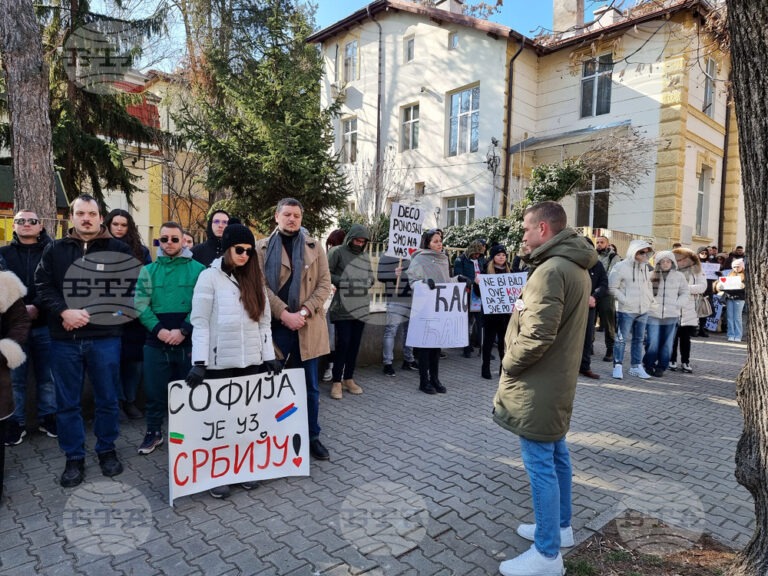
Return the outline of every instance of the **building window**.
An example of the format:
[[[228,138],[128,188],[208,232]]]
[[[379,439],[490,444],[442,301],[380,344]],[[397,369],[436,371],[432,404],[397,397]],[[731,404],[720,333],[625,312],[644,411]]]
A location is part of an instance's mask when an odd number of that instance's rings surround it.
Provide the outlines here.
[[[343,76],[343,81],[346,83],[357,79],[357,62],[358,44],[357,40],[355,40],[346,44],[344,49]]]
[[[612,55],[608,54],[583,62],[583,69],[581,85],[581,117],[588,117],[610,113],[612,77],[613,62]]]
[[[417,104],[402,108],[401,145],[401,151],[417,149],[419,136],[419,105]]]
[[[452,198],[447,199],[447,227],[458,225],[466,225],[474,222],[475,200],[473,195],[471,196]]]
[[[706,63],[705,78],[704,97],[703,112],[711,118],[714,116],[715,92],[715,84],[717,73],[717,66],[715,60],[711,58],[709,58]]]
[[[448,156],[455,156],[470,152],[477,152],[479,143],[479,123],[480,87],[476,86],[450,95],[450,112],[449,129]]]
[[[593,175],[588,180],[586,184],[576,195],[576,227],[608,228],[608,220],[610,193],[610,181],[608,176],[599,176]]]
[[[707,223],[708,217],[709,195],[709,185],[711,177],[711,168],[702,165],[698,184],[695,229],[696,236],[706,236],[708,229]]]
[[[425,192],[425,184],[422,180],[422,182],[415,182],[414,185],[414,195],[417,197],[423,196]]]
[[[404,40],[404,47],[405,63],[413,61],[415,54],[415,38],[412,36],[409,37]]]
[[[341,159],[342,163],[352,163],[356,162],[357,144],[357,118],[351,118],[349,119],[343,120],[343,138],[342,157]]]
[[[448,41],[448,50],[454,50],[458,49],[459,45],[459,36],[457,32],[453,32],[449,34]]]
[[[339,45],[336,43],[334,52],[333,71],[333,82],[339,82],[340,64],[340,60]]]

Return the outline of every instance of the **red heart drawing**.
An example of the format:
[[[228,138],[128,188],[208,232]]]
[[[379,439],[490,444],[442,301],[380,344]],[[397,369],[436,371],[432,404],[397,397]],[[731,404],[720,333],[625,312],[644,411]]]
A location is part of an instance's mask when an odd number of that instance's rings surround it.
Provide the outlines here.
[[[408,252],[410,256],[411,255],[418,249],[414,248],[408,248]]]
[[[292,459],[293,462],[296,467],[300,467],[300,466],[302,462],[302,458],[301,457],[297,457]]]

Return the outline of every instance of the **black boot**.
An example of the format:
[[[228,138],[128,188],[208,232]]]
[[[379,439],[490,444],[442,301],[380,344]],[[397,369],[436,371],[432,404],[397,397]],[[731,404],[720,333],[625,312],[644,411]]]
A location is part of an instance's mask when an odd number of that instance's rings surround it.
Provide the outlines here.
[[[439,380],[435,378],[431,381],[431,385],[436,392],[442,394],[446,393],[447,389],[443,386]]]
[[[419,390],[427,394],[433,395],[437,392],[428,379],[422,378],[421,377],[420,382]]]
[[[492,379],[490,368],[489,364],[483,364],[481,370],[481,374],[482,378],[487,379]]]

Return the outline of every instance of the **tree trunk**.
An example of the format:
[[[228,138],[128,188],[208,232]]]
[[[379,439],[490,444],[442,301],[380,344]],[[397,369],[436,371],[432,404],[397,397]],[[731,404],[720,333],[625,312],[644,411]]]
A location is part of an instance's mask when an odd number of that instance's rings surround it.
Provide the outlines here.
[[[738,125],[741,173],[747,223],[747,307],[749,314],[748,354],[746,364],[737,378],[737,399],[744,418],[744,429],[739,441],[736,456],[736,479],[752,494],[755,503],[756,525],[754,535],[740,556],[731,574],[746,575],[763,575],[768,573],[768,409],[768,333],[764,328],[768,323],[768,38],[768,4],[763,0],[728,0],[728,24],[731,40],[731,59],[733,70],[733,94]]]
[[[32,0],[0,0],[0,53],[5,71],[11,134],[11,150],[13,162],[14,186],[14,210],[27,209],[36,211],[46,224],[48,229],[54,232],[56,213],[54,173],[50,117],[48,68],[43,59],[41,33],[33,8]]]

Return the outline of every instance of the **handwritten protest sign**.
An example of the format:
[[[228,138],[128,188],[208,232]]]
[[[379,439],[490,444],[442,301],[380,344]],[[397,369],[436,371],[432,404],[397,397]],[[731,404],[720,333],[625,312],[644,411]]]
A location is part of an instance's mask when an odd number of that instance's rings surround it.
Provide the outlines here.
[[[716,280],[720,273],[720,264],[716,263],[706,263],[701,263],[702,270],[706,278],[710,280]]]
[[[423,209],[393,202],[391,211],[389,237],[386,255],[409,259],[413,253],[418,249],[422,233],[422,224],[425,213]]]
[[[430,290],[426,283],[415,283],[406,345],[414,347],[425,348],[455,348],[468,346],[468,316],[469,299],[465,283],[450,283],[436,284],[435,290]]]
[[[716,297],[712,299],[713,309],[713,314],[706,318],[706,329],[712,332],[716,332],[719,327],[723,312],[726,306],[723,300]]]
[[[527,280],[527,273],[521,273],[493,274],[484,274],[479,276],[480,281],[479,284],[484,314],[508,314],[512,312],[514,303],[519,297]]]
[[[303,369],[290,369],[276,376],[261,374],[233,378],[208,380],[192,389],[182,381],[174,381],[169,386],[168,398],[169,416],[169,493],[171,505],[176,498],[228,484],[290,476],[307,476],[309,471],[307,401]]]

